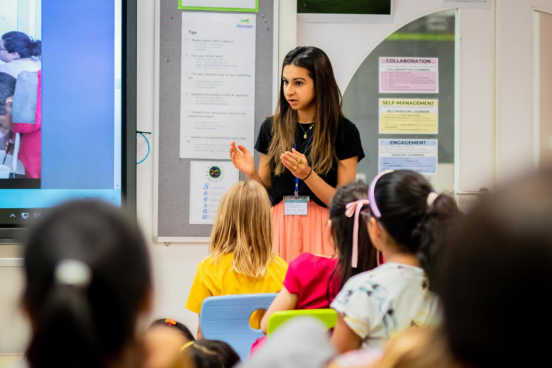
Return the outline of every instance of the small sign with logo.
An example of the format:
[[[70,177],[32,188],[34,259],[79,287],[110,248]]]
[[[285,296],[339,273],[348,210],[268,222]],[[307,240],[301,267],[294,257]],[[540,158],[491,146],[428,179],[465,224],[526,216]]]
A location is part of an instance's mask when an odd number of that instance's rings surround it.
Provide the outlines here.
[[[235,168],[231,162],[199,161],[191,161],[190,184],[190,203],[189,224],[213,224],[220,201],[222,197],[231,186],[239,181],[239,171]]]

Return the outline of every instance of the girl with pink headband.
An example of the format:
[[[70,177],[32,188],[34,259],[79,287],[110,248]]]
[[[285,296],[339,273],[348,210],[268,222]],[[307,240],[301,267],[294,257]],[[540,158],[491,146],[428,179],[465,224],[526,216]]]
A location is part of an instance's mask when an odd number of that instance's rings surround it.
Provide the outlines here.
[[[438,298],[433,294],[433,283],[436,278],[437,263],[440,250],[460,214],[454,199],[449,196],[435,193],[430,183],[421,174],[408,170],[381,172],[372,182],[368,190],[369,208],[364,211],[369,235],[372,243],[384,256],[386,263],[371,271],[363,273],[349,280],[330,306],[338,312],[338,320],[332,339],[338,353],[342,353],[361,348],[380,348],[394,335],[411,326],[434,325],[440,322],[440,310]]]
[[[272,304],[265,315],[261,323],[261,327],[265,333],[271,313],[284,310],[328,308],[330,304],[347,280],[353,276],[377,267],[377,253],[370,240],[367,229],[361,215],[361,211],[368,209],[367,185],[363,183],[351,183],[338,189],[333,199],[329,214],[329,221],[333,243],[335,244],[337,257],[329,258],[309,253],[304,253],[290,263],[284,283],[284,287]]]

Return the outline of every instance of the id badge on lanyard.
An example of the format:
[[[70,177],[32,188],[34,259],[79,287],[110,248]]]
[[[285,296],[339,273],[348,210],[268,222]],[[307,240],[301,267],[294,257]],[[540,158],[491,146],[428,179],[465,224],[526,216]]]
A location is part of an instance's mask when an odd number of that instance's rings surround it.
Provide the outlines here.
[[[295,215],[306,216],[308,213],[308,204],[310,200],[308,196],[284,196],[285,214],[286,216],[291,215]]]
[[[309,196],[298,196],[299,184],[299,178],[295,177],[295,190],[293,196],[284,196],[283,200],[284,200],[285,211],[284,213],[286,216],[291,215],[308,216],[308,204],[310,200]],[[294,149],[296,149],[296,145],[294,143]],[[309,141],[306,146],[308,148]]]

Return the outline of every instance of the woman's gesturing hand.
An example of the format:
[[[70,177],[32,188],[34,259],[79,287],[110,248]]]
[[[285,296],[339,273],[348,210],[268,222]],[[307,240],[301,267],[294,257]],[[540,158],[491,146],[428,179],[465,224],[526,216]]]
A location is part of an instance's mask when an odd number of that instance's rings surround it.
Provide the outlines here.
[[[254,160],[253,156],[244,146],[240,145],[236,146],[235,142],[231,142],[230,152],[230,157],[234,166],[240,171],[249,177],[256,172]]]
[[[284,166],[291,171],[294,176],[302,180],[306,178],[309,174],[311,170],[307,160],[306,156],[302,154],[294,149],[293,148],[291,152],[287,151],[281,155],[281,160]]]

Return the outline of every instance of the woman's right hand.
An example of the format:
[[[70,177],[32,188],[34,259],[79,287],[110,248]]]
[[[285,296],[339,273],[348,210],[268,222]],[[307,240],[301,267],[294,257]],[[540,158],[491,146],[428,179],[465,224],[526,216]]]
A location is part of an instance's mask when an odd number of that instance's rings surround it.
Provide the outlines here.
[[[230,152],[230,157],[234,166],[240,171],[245,174],[248,178],[253,175],[256,171],[253,155],[242,145],[238,145],[236,146],[235,142],[231,142]]]

